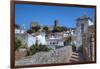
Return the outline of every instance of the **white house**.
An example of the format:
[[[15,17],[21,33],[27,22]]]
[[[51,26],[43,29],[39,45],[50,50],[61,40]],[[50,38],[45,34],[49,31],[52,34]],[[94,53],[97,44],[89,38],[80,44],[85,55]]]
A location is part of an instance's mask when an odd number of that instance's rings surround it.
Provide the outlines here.
[[[26,38],[28,39],[26,41],[28,48],[32,46],[32,45],[36,43],[36,37],[33,36],[29,34],[28,33]]]
[[[18,34],[24,34],[26,31],[23,29],[15,29],[15,33]]]
[[[70,29],[66,31],[63,33],[63,37],[66,37],[70,35],[75,36],[75,28],[70,28]]]
[[[65,32],[64,31],[63,37],[66,37],[70,35],[70,31],[69,30]]]
[[[18,28],[17,29],[18,25],[15,26],[15,34],[22,34],[26,33],[25,27],[24,23],[22,27],[18,26],[20,27]]]
[[[38,42],[38,44],[46,45],[47,44],[45,36],[46,35],[41,33],[40,35],[36,36],[36,38]]]
[[[50,36],[46,39],[48,47],[51,48],[55,49],[55,48],[64,46],[63,33],[52,33],[48,35]]]
[[[28,49],[29,48],[34,44],[35,44],[37,39],[38,43],[39,44],[46,45],[47,43],[46,44],[45,34],[46,33],[42,32],[37,35],[34,35],[37,33],[29,34],[27,33],[25,29],[21,28],[15,28],[15,32],[16,36],[17,37],[27,44]]]
[[[38,44],[46,45],[47,43],[46,42],[45,33],[40,33],[37,35],[36,36],[34,32],[31,36],[31,34],[27,34],[29,35],[25,38],[27,38],[26,44],[27,42],[28,47],[30,47],[37,42],[35,41],[38,41]]]

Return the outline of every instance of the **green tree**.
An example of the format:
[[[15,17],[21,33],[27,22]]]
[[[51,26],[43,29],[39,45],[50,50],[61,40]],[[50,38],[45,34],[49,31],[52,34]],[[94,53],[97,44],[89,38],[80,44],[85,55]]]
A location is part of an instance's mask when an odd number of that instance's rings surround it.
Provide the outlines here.
[[[67,29],[67,27],[63,26],[59,27],[61,28],[61,31],[66,31]]]
[[[67,43],[71,43],[72,41],[72,37],[70,36],[68,36],[67,41]]]
[[[63,26],[56,26],[55,28],[54,26],[53,32],[62,32],[67,30],[67,28]]]
[[[52,31],[53,32],[61,32],[60,29],[60,27],[56,26],[58,27],[54,27]]]
[[[31,34],[35,32],[36,31],[32,29],[28,29],[30,30],[27,30],[27,33]]]
[[[46,33],[47,32],[49,28],[46,26],[44,26],[43,29]]]
[[[41,27],[39,25],[35,27],[32,27],[32,31],[33,29],[36,33],[37,32],[39,31]]]

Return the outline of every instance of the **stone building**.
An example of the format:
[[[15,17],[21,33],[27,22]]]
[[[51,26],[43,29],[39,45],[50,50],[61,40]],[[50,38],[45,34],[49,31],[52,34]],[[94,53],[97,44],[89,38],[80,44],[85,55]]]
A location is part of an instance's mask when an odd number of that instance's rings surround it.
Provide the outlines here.
[[[81,16],[83,17],[77,19],[77,25],[76,23],[77,27],[76,31],[77,37],[77,39],[76,40],[78,48],[81,47],[82,47],[83,54],[84,56],[84,60],[85,62],[90,61],[94,61],[95,57],[93,56],[95,55],[94,48],[95,50],[94,43],[94,24],[90,17],[85,16]]]

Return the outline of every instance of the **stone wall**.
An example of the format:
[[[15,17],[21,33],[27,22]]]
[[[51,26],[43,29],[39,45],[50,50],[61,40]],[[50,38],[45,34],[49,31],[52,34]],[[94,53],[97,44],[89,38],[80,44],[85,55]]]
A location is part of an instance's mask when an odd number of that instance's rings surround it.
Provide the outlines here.
[[[26,57],[16,61],[15,62],[16,65],[26,65],[39,64],[46,64],[59,63],[68,63],[69,61],[69,59],[72,53],[72,46],[66,46],[58,49],[52,50],[51,50],[48,52],[39,52],[31,56]]]
[[[18,60],[26,56],[27,54],[27,50],[23,48],[23,49],[16,50],[15,53],[15,60]]]

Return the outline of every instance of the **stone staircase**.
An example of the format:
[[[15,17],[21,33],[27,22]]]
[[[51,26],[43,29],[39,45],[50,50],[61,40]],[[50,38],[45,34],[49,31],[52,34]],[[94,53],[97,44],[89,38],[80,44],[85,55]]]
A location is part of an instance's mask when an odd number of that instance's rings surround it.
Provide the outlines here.
[[[76,63],[80,62],[80,60],[79,53],[73,52],[72,53],[72,54],[69,60],[69,63]]]

